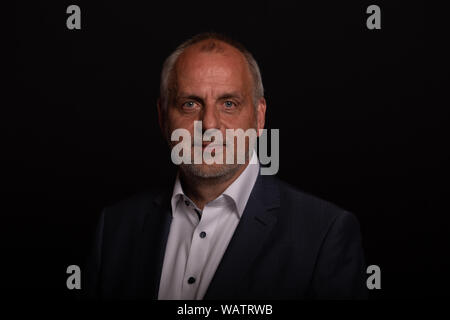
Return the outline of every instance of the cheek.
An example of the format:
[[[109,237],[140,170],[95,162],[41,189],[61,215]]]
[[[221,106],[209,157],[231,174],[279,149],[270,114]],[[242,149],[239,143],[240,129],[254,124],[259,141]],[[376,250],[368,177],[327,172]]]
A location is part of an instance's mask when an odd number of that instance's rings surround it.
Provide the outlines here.
[[[252,107],[248,107],[248,109],[244,110],[238,114],[230,116],[226,121],[226,124],[227,128],[232,128],[236,129],[240,128],[245,130],[249,128],[255,128],[256,122],[256,116],[254,110],[247,110],[250,108],[254,108]]]
[[[167,130],[168,138],[170,139],[172,132],[177,129],[184,129],[188,130],[191,136],[192,137],[194,133],[194,123],[192,119],[188,119],[184,117],[180,117],[171,115],[169,115],[167,119]]]
[[[185,118],[181,117],[176,111],[171,111],[173,112],[169,112],[168,115],[167,121],[168,127],[171,131],[179,128],[183,128],[188,129],[187,123]]]

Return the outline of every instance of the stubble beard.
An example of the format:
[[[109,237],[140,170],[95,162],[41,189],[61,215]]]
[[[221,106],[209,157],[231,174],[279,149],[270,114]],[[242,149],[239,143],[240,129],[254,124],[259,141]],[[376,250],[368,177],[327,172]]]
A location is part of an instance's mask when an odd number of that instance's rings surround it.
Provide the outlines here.
[[[215,164],[211,165],[205,164],[181,164],[179,167],[186,175],[191,176],[198,178],[205,179],[213,179],[226,180],[231,177],[235,175],[244,164],[219,164],[221,165]]]
[[[237,163],[236,158],[235,159],[235,163],[231,164],[224,163],[222,164],[212,164],[212,165],[203,163],[201,164],[187,164],[183,163],[178,166],[181,171],[186,175],[194,178],[201,179],[207,179],[214,180],[225,181],[229,179],[234,176],[238,171],[250,161],[250,155],[249,148],[246,142],[245,153],[245,164]],[[171,135],[169,130],[166,126],[166,140],[168,144],[170,149],[173,147],[172,143],[169,138]],[[257,128],[257,119],[255,122],[255,128]],[[256,152],[256,149],[251,151]]]

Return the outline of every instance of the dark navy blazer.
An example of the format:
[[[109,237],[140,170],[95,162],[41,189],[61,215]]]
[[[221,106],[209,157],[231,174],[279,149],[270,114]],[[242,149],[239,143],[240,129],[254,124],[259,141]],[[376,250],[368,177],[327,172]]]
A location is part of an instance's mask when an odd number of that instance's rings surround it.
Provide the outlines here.
[[[367,297],[364,258],[358,221],[352,214],[322,200],[297,190],[273,176],[260,175],[255,184],[241,219],[218,267],[206,293],[204,299],[358,299]],[[170,201],[172,190],[165,190],[158,192],[144,192],[103,210],[96,234],[94,248],[83,273],[83,290],[88,297],[133,299],[138,298],[157,299],[164,255],[171,221],[171,206]]]

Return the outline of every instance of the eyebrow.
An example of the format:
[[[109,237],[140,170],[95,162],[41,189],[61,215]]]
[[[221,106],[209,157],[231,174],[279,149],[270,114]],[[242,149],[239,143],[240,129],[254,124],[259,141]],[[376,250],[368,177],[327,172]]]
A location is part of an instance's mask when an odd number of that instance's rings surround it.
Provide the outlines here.
[[[182,99],[188,99],[193,100],[199,102],[203,104],[204,103],[204,99],[196,95],[192,94],[184,93],[182,93],[176,96],[176,98],[177,100]],[[243,98],[243,96],[237,92],[228,92],[230,93],[225,93],[219,96],[218,99],[218,100],[222,100],[234,98],[240,100],[244,99]]]
[[[176,100],[185,99],[193,100],[199,102],[199,103],[204,104],[204,100],[200,97],[195,95],[189,94],[181,94],[176,96]]]
[[[241,100],[243,99],[242,95],[237,92],[229,92],[231,93],[226,93],[220,96],[219,95],[219,100],[229,99],[231,98],[235,98]]]

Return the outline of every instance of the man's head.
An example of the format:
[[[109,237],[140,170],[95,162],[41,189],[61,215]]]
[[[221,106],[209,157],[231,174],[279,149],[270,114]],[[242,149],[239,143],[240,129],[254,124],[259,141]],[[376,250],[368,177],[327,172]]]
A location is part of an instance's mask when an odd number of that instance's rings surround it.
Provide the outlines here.
[[[194,121],[202,121],[203,132],[209,129],[219,130],[224,138],[224,144],[231,142],[225,141],[226,129],[241,129],[246,130],[253,127],[257,132],[264,127],[265,113],[266,106],[263,94],[263,88],[260,72],[257,64],[250,53],[240,44],[224,36],[213,33],[206,33],[197,35],[180,45],[166,60],[163,67],[161,78],[160,98],[158,102],[158,109],[160,126],[171,147],[175,145],[169,140],[173,130],[181,128],[186,129],[194,136]],[[239,170],[240,164],[184,164],[180,167],[185,173],[204,178],[214,178],[230,176]],[[207,143],[203,143],[204,150]],[[223,154],[225,158],[225,149]]]

